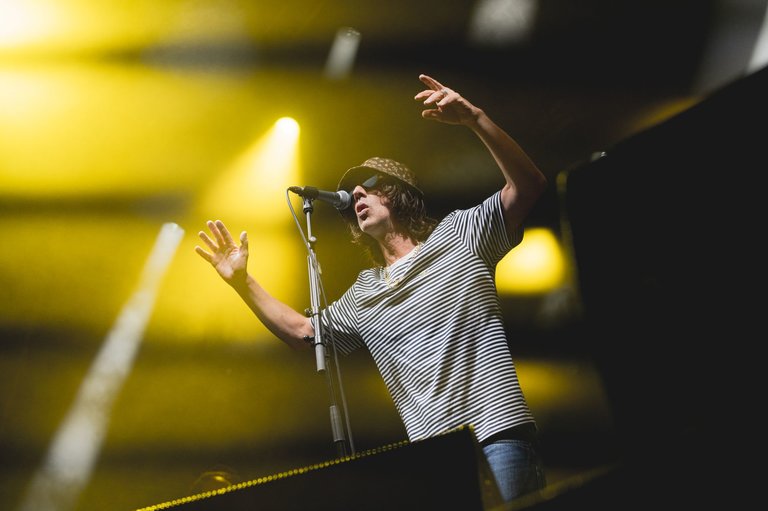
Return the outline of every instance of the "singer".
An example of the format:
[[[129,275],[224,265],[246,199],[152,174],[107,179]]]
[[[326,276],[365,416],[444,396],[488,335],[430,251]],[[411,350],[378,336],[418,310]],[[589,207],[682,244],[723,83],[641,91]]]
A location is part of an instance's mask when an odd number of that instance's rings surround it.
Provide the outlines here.
[[[427,216],[423,194],[413,173],[404,163],[376,156],[344,172],[337,189],[351,194],[351,207],[338,208],[352,234],[352,241],[365,249],[374,266],[362,270],[346,292],[322,312],[323,326],[334,329],[336,348],[344,354],[361,347],[369,350],[392,396],[411,441],[427,438],[463,425],[471,425],[483,449],[505,502],[545,487],[543,465],[539,455],[536,424],[523,393],[510,352],[494,278],[496,264],[522,240],[524,220],[547,186],[545,177],[519,145],[480,108],[472,104],[458,92],[425,75],[418,76],[426,88],[416,94],[414,99],[423,103],[422,118],[451,125],[461,125],[474,132],[496,161],[502,177],[500,189],[472,208],[453,211],[438,221]],[[248,271],[248,237],[243,231],[237,244],[222,221],[206,222],[211,234],[198,233],[207,250],[197,245],[195,249],[237,293],[271,332],[294,349],[311,349],[304,339],[314,335],[311,319],[271,296]]]

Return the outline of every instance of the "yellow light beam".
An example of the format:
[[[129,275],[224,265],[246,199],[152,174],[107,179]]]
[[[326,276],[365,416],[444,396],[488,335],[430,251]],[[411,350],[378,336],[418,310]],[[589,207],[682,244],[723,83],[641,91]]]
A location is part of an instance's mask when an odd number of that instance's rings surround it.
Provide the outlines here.
[[[297,151],[300,129],[298,123],[290,117],[284,117],[277,120],[270,131],[260,140],[253,144],[213,186],[202,200],[200,206],[202,213],[212,215],[230,224],[234,221],[246,223],[273,223],[281,219],[278,223],[282,223],[290,218],[285,211],[285,191],[297,181],[299,170]]]

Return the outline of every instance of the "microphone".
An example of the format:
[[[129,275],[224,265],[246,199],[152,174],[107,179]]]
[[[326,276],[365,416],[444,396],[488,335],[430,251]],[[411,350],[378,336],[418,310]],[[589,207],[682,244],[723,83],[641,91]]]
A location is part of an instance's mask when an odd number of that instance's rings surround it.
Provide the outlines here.
[[[320,190],[314,187],[308,186],[303,187],[295,186],[290,186],[288,190],[301,196],[306,198],[317,199],[329,203],[339,210],[344,210],[351,206],[352,201],[352,197],[348,192],[341,190],[335,192]]]

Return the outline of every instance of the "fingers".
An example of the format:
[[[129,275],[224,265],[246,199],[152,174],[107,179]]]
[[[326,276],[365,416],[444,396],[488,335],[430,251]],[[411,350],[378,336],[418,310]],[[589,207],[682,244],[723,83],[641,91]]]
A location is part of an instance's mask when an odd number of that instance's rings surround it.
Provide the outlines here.
[[[430,110],[425,110],[421,112],[422,118],[435,121],[440,121],[440,110],[436,109],[428,109]]]
[[[444,87],[434,93],[437,98],[435,105],[439,107],[443,106],[449,102],[449,99],[453,94],[455,97],[456,93],[450,89]]]
[[[212,250],[219,250],[217,249],[225,243],[220,232],[216,224],[213,221],[209,220],[205,223],[215,238],[216,242],[213,242],[205,233],[201,232],[201,237],[208,245]],[[209,241],[206,241],[207,237]],[[205,238],[202,237],[205,235]]]
[[[198,235],[205,244],[214,252],[218,250],[218,245],[203,231],[199,231]]]
[[[201,239],[212,251],[216,252],[223,248],[230,248],[234,247],[234,241],[226,227],[220,220],[213,221],[209,220],[206,224],[215,239],[210,238],[204,231],[199,231],[198,235]]]
[[[416,100],[420,100],[431,95],[434,91],[430,90],[424,90],[426,91],[422,91],[415,95],[414,99]]]
[[[228,230],[222,221],[216,219],[215,225],[217,228],[218,235],[217,238],[224,246],[229,247],[234,247],[235,243],[233,238]]]
[[[448,96],[448,90],[444,88],[436,91],[431,90],[427,90],[423,91],[417,95],[415,99],[424,99],[423,103],[428,106],[436,104],[441,100]]]
[[[444,87],[441,83],[429,76],[424,74],[420,74],[419,79],[432,90],[438,90]]]
[[[444,88],[442,84],[436,80],[424,74],[419,74],[419,79],[430,89],[419,92],[414,99],[419,100],[425,100],[424,105],[430,105],[442,98],[438,95],[435,94]]]
[[[235,248],[235,241],[222,221],[219,220],[213,221],[208,220],[206,224],[214,237],[215,241],[205,231],[199,231],[198,235],[203,242],[209,247],[212,252],[217,252],[222,249],[226,249]],[[247,250],[248,245],[247,232],[242,231],[239,238],[242,247]],[[196,246],[196,250],[203,255],[201,252],[208,254],[204,249]]]
[[[423,101],[424,106],[435,106],[438,110],[442,107],[447,105],[449,102],[454,100],[457,95],[454,91],[444,86],[436,80],[426,75],[422,74],[418,77],[429,89],[419,92],[414,99]],[[431,113],[429,117],[435,117]],[[427,117],[423,112],[423,116]]]
[[[209,220],[206,224],[216,240],[214,246],[207,242],[210,247],[215,250],[216,247],[231,248],[235,246],[234,240],[226,227],[222,221],[218,220],[214,222]]]
[[[195,246],[195,252],[208,262],[212,264],[213,258],[214,257],[199,246]]]
[[[242,231],[240,235],[240,244],[241,242],[240,252],[246,256],[247,258],[248,252],[248,242],[247,233],[246,231]]]

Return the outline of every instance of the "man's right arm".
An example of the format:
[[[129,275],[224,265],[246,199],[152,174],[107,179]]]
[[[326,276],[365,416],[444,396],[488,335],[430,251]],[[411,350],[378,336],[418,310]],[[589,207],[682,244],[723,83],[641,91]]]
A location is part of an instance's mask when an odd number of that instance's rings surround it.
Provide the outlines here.
[[[312,346],[305,339],[314,336],[314,329],[310,319],[269,294],[253,277],[247,275],[243,281],[236,284],[229,283],[258,318],[272,333],[294,349],[304,349]]]
[[[209,252],[197,245],[194,250],[213,266],[225,282],[233,288],[257,317],[272,333],[294,349],[308,349],[311,345],[304,340],[315,335],[311,320],[271,295],[247,272],[248,250],[247,232],[243,231],[240,236],[240,246],[237,245],[223,222],[218,221],[208,221],[207,225],[214,238],[209,237],[204,231],[199,231],[199,236],[208,247]]]

